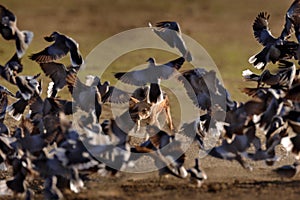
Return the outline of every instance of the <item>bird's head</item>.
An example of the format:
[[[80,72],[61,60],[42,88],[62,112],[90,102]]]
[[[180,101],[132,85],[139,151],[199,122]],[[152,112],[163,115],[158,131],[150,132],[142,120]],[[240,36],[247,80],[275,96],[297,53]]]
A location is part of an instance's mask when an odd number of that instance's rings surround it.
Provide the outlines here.
[[[55,40],[60,34],[57,32],[55,31],[49,36],[44,37],[45,40],[49,42],[55,41]]]
[[[164,28],[172,30],[179,32],[181,32],[180,29],[179,24],[177,22],[173,21],[161,21],[163,22],[158,22],[156,25],[157,27]]]

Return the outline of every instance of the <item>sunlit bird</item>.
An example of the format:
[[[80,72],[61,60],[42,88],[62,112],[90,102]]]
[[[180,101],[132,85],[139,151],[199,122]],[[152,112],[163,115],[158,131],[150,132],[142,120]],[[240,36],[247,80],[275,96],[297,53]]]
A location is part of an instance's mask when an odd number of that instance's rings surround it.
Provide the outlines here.
[[[21,58],[25,53],[32,40],[34,35],[33,32],[29,31],[20,31],[17,26],[17,18],[11,11],[4,7],[5,6],[0,5],[0,15],[1,19],[0,28],[0,32],[4,39],[9,40],[15,40],[16,44],[17,54],[18,58]]]
[[[43,50],[37,53],[31,55],[30,58],[31,59],[39,63],[46,63],[54,61],[58,59],[60,59],[67,55],[69,52],[70,54],[70,58],[72,66],[81,66],[84,62],[84,61],[79,50],[79,44],[73,39],[69,37],[58,32],[54,32],[49,36],[44,37],[44,39],[48,42],[54,42],[53,44],[47,47]]]
[[[281,40],[277,38],[274,37],[271,32],[268,25],[268,21],[270,16],[269,14],[265,12],[260,12],[262,13],[259,13],[254,22],[252,28],[253,26],[254,35],[258,42],[264,46],[263,50],[249,58],[249,63],[253,64],[255,68],[260,69],[264,69],[267,64],[271,61],[274,63],[278,61],[279,60],[287,58],[291,58],[293,57],[295,52],[298,48],[299,46],[297,43],[289,41]]]
[[[172,48],[176,48],[180,51],[182,55],[188,62],[192,61],[192,56],[186,45],[184,40],[183,40],[180,27],[178,23],[173,21],[163,21],[155,24],[155,26],[154,28],[150,22],[148,24],[151,29],[163,40]]]
[[[147,84],[148,83],[156,83],[160,80],[158,79],[163,79],[165,80],[170,78],[176,74],[177,70],[179,70],[182,66],[185,60],[183,57],[181,57],[176,59],[162,65],[157,65],[154,58],[150,58],[146,61],[150,64],[148,64],[148,68],[144,69],[131,71],[127,72],[119,72],[114,75],[116,78],[125,83],[138,86],[143,86]]]

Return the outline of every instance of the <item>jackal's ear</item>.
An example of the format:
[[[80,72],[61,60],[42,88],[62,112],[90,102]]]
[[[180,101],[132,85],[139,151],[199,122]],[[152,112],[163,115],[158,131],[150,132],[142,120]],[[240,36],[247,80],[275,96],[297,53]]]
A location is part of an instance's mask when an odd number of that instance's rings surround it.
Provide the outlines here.
[[[131,99],[134,103],[138,103],[141,102],[137,99],[133,97],[130,97],[130,101]]]

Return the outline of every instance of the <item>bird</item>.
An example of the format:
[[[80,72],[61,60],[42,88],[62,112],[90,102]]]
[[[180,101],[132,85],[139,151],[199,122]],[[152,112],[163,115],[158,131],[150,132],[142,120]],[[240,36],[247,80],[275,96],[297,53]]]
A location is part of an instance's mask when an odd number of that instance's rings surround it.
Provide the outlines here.
[[[158,80],[157,83],[150,83],[149,90],[147,97],[147,101],[151,104],[155,104],[159,103],[163,101],[163,96],[164,98],[163,92],[160,86],[160,80]]]
[[[154,125],[150,125],[148,126],[147,126],[146,130],[150,137],[148,137],[150,138],[139,146],[144,147],[146,147],[155,151],[156,150],[164,148],[164,147],[170,143],[175,139],[174,135],[170,135],[170,134],[158,128],[158,127]]]
[[[284,28],[280,36],[281,39],[284,40],[290,37],[293,32],[292,29],[296,30],[295,31],[295,35],[298,41],[299,42],[300,42],[300,38],[299,31],[298,31],[300,27],[300,1],[298,0],[294,0],[294,1],[288,9],[285,16],[285,23]]]
[[[151,125],[147,127],[147,131],[150,135],[149,139],[142,144],[138,146],[138,145],[130,149],[134,153],[142,153],[147,155],[153,158],[155,162],[155,165],[159,171],[159,183],[160,183],[162,176],[170,174],[176,177],[181,178],[185,178],[189,175],[184,165],[184,161],[185,163],[186,156],[181,146],[181,142],[178,140],[176,140],[174,135],[170,135],[166,132],[153,125],[152,127]],[[139,158],[138,155],[135,159]]]
[[[19,94],[16,96],[19,96],[23,98],[25,100],[29,100],[35,94],[40,95],[42,91],[41,87],[41,81],[38,81],[37,78],[39,78],[41,74],[39,72],[38,74],[31,76],[17,76],[16,79],[16,84],[18,87],[19,91],[17,93]]]
[[[280,89],[283,89],[284,91],[288,91],[291,87],[295,78],[296,74],[296,67],[295,63],[285,60],[280,60],[279,63],[279,69],[277,73],[280,74],[280,80],[278,85]]]
[[[53,199],[63,199],[63,195],[59,189],[57,187],[57,176],[47,177],[44,183],[44,189],[43,194],[44,192],[44,198],[48,200]]]
[[[39,156],[35,159],[33,161],[35,171],[37,171],[40,176],[41,177],[45,178],[46,183],[45,192],[45,197],[49,197],[46,195],[58,195],[54,193],[59,191],[55,191],[55,187],[51,189],[51,185],[46,185],[51,183],[51,178],[53,182],[57,181],[56,182],[57,189],[63,188],[67,188],[76,193],[78,193],[84,186],[82,179],[79,177],[78,170],[74,167],[71,166],[69,167],[65,165],[62,160],[59,159],[60,154],[59,153],[60,149],[56,148],[52,150],[54,151],[54,152],[50,154],[47,150],[43,149],[43,150]],[[58,180],[53,180],[52,177],[53,177],[56,176]]]
[[[154,58],[150,57],[147,61],[149,64],[148,63],[148,68],[144,69],[131,71],[127,72],[119,72],[114,74],[115,78],[125,83],[137,86],[143,86],[147,84],[148,83],[156,83],[160,80],[158,79],[163,79],[165,80],[170,78],[174,75],[176,74],[177,70],[179,70],[182,66],[185,61],[186,60],[182,57],[176,59],[162,65],[157,65]]]
[[[297,161],[298,160],[300,159],[300,150],[299,146],[300,142],[300,136],[298,134],[295,136],[290,136],[288,135],[281,138],[280,142],[286,150],[287,152],[291,152]]]
[[[298,133],[300,132],[300,112],[297,110],[290,110],[290,111],[286,113],[283,117],[283,119],[287,121],[290,128],[292,128],[293,132]]]
[[[96,86],[98,89],[101,95],[102,104],[107,102],[119,104],[122,103],[127,103],[130,99],[130,94],[127,92],[116,87],[111,85],[109,81],[104,81],[102,84],[99,77],[94,75],[87,75],[85,84],[88,86]]]
[[[247,69],[248,70],[244,70],[242,73],[243,78],[247,81],[256,81],[258,83],[257,87],[259,87],[263,84],[266,84],[271,86],[276,85],[279,83],[280,79],[280,74],[276,73],[277,74],[273,74],[267,69],[262,72],[261,75],[254,74],[251,70]]]
[[[273,170],[276,174],[282,178],[293,178],[298,174],[300,170],[300,166],[299,161],[297,161],[291,165],[285,165],[277,168]]]
[[[221,145],[219,146],[213,147],[210,151],[209,149],[208,155],[209,155],[216,158],[228,160],[235,160],[244,168],[248,170],[252,171],[253,168],[246,162],[245,157],[247,157],[247,151],[251,144],[253,144],[254,145],[256,149],[260,149],[260,145],[259,138],[255,135],[256,131],[255,125],[252,121],[247,128],[244,128],[244,134],[242,135],[236,135],[230,144],[227,140],[223,140]]]
[[[7,108],[8,104],[8,96],[15,97],[15,95],[5,87],[1,85],[0,86],[0,121],[2,124],[5,118]]]
[[[15,40],[16,44],[17,57],[20,58],[24,55],[34,36],[33,32],[29,31],[20,31],[17,26],[17,17],[8,9],[2,5],[0,5],[0,13],[1,19],[0,28],[0,32],[2,36],[5,40]]]
[[[48,136],[49,138],[50,133],[46,134],[42,133],[34,134],[32,133],[33,129],[33,123],[27,119],[22,119],[20,126],[16,128],[14,132],[14,136],[17,140],[12,145],[17,147],[21,149],[25,152],[27,151],[31,153],[32,155],[39,154],[39,153],[44,147],[48,146],[47,140],[46,140]]]
[[[177,48],[181,53],[184,58],[189,62],[191,62],[193,58],[190,52],[187,48],[184,40],[183,40],[181,31],[180,27],[178,23],[174,21],[163,21],[155,24],[155,26],[154,28],[150,22],[148,24],[152,31],[155,33],[163,40],[172,48]]]
[[[42,90],[42,84],[40,79],[38,82],[37,78],[41,75],[37,74],[33,76],[16,76],[16,86],[17,84],[19,90],[17,92],[15,96],[18,100],[7,107],[7,111],[12,117],[18,121],[20,120],[25,110],[27,105],[28,105],[30,100],[35,96],[39,96],[41,94]]]
[[[77,73],[79,69],[79,67],[77,66],[73,67],[72,65],[67,67],[64,64],[60,63],[53,62],[50,62],[46,63],[40,63],[40,66],[43,71],[47,77],[48,76],[53,81],[49,83],[47,92],[47,96],[50,97],[56,97],[59,90],[60,90],[67,85],[66,80],[68,74],[71,73]]]
[[[204,114],[197,119],[189,123],[184,123],[181,127],[179,131],[179,133],[184,135],[189,138],[190,141],[196,141],[198,146],[200,149],[204,149],[205,148],[204,143],[204,138],[206,134],[206,131],[204,126],[208,124],[209,126],[210,122],[207,118],[208,114]],[[208,131],[208,126],[207,129]]]
[[[86,112],[90,112],[95,111],[96,118],[98,121],[102,111],[102,107],[101,103],[102,103],[101,99],[101,95],[97,87],[98,86],[88,86],[81,82],[76,73],[69,73],[66,78],[66,80],[68,87],[69,91],[71,94],[74,100],[74,104],[80,107],[82,110]]]
[[[272,166],[275,162],[279,160],[279,159],[276,155],[275,149],[277,145],[281,143],[287,132],[287,124],[285,120],[280,116],[278,115],[279,116],[274,116],[270,122],[268,128],[264,130],[265,140],[265,145],[266,149],[265,150],[261,149],[257,149],[255,153],[254,154],[250,153],[248,154],[249,158],[255,161],[262,160],[266,161],[265,162],[268,166]]]
[[[264,102],[263,105],[264,105],[261,113],[256,113],[256,120],[260,127],[266,130],[268,129],[272,121],[275,116],[280,115],[281,110],[284,103],[283,98],[277,93],[281,92],[278,90],[270,89],[266,89],[266,90],[262,92],[265,92],[265,95],[259,99]]]
[[[52,62],[65,56],[70,52],[70,58],[72,67],[73,66],[80,66],[84,64],[84,61],[81,55],[79,48],[79,44],[73,39],[67,36],[56,31],[49,36],[44,37],[44,39],[48,42],[54,42],[53,44],[47,47],[43,50],[37,53],[35,53],[29,56],[30,59],[35,61],[38,63],[45,63]]]
[[[79,133],[73,130],[69,130],[66,134],[66,136],[62,142],[57,146],[59,147],[55,149],[54,154],[57,159],[61,162],[64,167],[68,168],[72,168],[78,170],[84,170],[88,171],[90,169],[97,167],[99,163],[95,158],[91,152],[95,152],[87,141],[81,140],[85,137],[79,138]]]
[[[177,78],[183,85],[187,94],[193,102],[195,106],[205,111],[206,110],[210,111],[214,105],[213,104],[221,106],[225,104],[229,109],[234,105],[230,104],[234,104],[230,98],[228,91],[221,85],[216,75],[216,70],[211,70],[207,71],[206,69],[202,68],[193,69],[181,72],[177,77]]]
[[[17,74],[21,73],[23,70],[23,66],[21,63],[21,59],[19,58],[18,57],[16,52],[9,61],[3,66],[0,65],[0,73],[1,77],[5,79],[7,81],[14,85],[16,85],[16,82],[15,78]]]
[[[33,169],[32,166],[31,161],[27,156],[25,153],[21,158],[17,158],[17,157],[14,158],[10,161],[12,166],[13,172],[13,177],[6,181],[6,183],[7,187],[13,191],[14,193],[21,194],[26,194],[28,189],[28,176],[35,174]]]
[[[260,13],[259,13],[254,22],[252,27],[254,32],[254,35],[258,42],[264,46],[263,50],[257,54],[254,55],[249,58],[249,63],[254,65],[255,68],[263,70],[268,63],[268,62],[272,61],[274,63],[282,59],[292,58],[295,54],[295,52],[298,48],[300,46],[296,43],[291,41],[282,40],[279,38],[275,38],[272,34],[270,30],[268,25],[268,21],[270,16],[267,12],[262,12]]]
[[[202,185],[204,181],[205,180],[207,179],[207,175],[206,174],[200,167],[200,160],[197,158],[195,158],[195,165],[187,170],[187,171],[190,175],[190,179],[191,183],[195,183],[196,185],[196,187],[200,188]]]

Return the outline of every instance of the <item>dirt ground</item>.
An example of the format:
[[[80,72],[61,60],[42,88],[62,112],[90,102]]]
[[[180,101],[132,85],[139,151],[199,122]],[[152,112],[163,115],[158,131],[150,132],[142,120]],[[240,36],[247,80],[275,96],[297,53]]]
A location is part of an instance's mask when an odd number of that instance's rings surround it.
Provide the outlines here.
[[[235,162],[225,161],[207,157],[202,160],[202,167],[208,176],[208,180],[203,184],[201,188],[196,188],[194,185],[190,184],[188,179],[180,179],[173,177],[164,177],[159,184],[158,173],[154,172],[145,174],[121,174],[121,176],[116,178],[105,178],[97,176],[92,176],[90,180],[86,183],[86,189],[79,194],[66,195],[67,199],[144,199],[221,199],[299,199],[300,195],[300,176],[290,180],[283,180],[272,173],[272,169],[290,161],[286,159],[282,162],[278,163],[273,167],[266,166],[263,162],[253,163],[254,170],[250,172],[242,168]]]
[[[254,171],[249,171],[242,168],[237,162],[221,160],[207,156],[202,159],[202,167],[209,178],[204,183],[201,188],[197,188],[189,182],[189,178],[181,179],[171,176],[164,176],[159,183],[159,177],[157,172],[143,173],[136,174],[134,173],[122,173],[117,177],[103,177],[98,174],[91,174],[85,182],[85,189],[77,194],[67,191],[63,192],[66,199],[110,199],[108,200],[117,199],[184,199],[250,199],[299,199],[300,195],[300,175],[291,179],[283,179],[278,176],[271,170],[285,164],[291,164],[294,160],[289,156],[284,157],[272,167],[268,166],[263,162],[250,162]],[[35,192],[35,199],[43,199],[42,192],[42,183],[37,180],[30,181],[30,186]],[[7,197],[0,197],[0,199],[15,199],[15,197],[5,196]],[[2,173],[0,179],[7,178],[7,174]],[[192,161],[188,159],[187,166],[192,166]],[[193,154],[195,153],[187,152]]]

